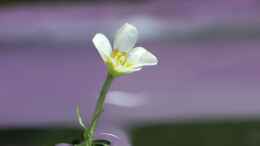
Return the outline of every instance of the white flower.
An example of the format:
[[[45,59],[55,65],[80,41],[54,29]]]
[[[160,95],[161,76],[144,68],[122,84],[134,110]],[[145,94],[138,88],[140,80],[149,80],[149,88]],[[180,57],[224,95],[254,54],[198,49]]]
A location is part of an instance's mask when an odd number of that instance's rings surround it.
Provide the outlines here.
[[[138,36],[138,32],[136,28],[132,25],[125,23],[116,33],[115,38],[113,44],[113,48],[112,48],[110,43],[106,36],[100,33],[97,33],[92,40],[96,48],[104,62],[106,63],[109,73],[113,75],[114,76],[118,76],[130,73],[141,70],[143,66],[155,65],[158,63],[158,59],[150,52],[144,48],[142,47],[133,47],[136,43]]]

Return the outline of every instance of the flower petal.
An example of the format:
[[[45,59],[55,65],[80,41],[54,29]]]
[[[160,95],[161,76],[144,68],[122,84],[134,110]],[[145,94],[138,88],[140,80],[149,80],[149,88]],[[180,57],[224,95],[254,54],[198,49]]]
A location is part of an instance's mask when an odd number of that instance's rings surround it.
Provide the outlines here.
[[[110,56],[112,52],[112,48],[110,43],[107,37],[104,35],[100,33],[99,33],[95,35],[92,41],[93,41],[94,44],[101,57],[103,60],[104,61],[106,62]]]
[[[130,24],[127,23],[123,25],[117,32],[115,36],[115,39],[113,45],[114,49],[118,49],[122,51],[126,52],[133,48],[136,43],[138,36],[138,32],[135,26],[134,26]]]
[[[137,47],[135,48],[129,52],[129,54],[128,61],[133,64],[134,64],[134,67],[139,67],[151,65],[156,65],[158,63],[158,59],[150,52],[144,48],[142,47]]]

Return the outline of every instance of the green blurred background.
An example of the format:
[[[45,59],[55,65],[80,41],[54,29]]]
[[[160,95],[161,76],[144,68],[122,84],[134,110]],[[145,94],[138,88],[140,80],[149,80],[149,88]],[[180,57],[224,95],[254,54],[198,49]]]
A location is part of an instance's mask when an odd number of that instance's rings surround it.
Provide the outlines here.
[[[157,124],[151,122],[147,123],[139,124],[128,129],[133,146],[156,146],[160,145],[179,146],[260,146],[260,120],[248,120],[250,121],[238,120],[229,121],[223,120],[208,120],[206,121],[180,122],[174,123],[155,123]],[[6,129],[0,129],[0,135],[1,139],[0,140],[1,145],[12,146],[26,146],[30,145],[35,146],[52,146],[58,143],[71,143],[80,141],[81,134],[81,130],[75,128],[61,127],[50,127],[46,128],[28,128]]]

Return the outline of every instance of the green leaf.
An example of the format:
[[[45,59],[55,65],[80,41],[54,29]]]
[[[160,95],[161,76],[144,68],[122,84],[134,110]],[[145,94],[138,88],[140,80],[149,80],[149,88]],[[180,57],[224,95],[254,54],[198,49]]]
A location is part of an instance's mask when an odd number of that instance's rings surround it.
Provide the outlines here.
[[[86,129],[86,127],[83,121],[81,115],[80,108],[78,105],[76,109],[77,117],[78,121],[82,128]]]
[[[98,139],[93,141],[93,146],[110,146],[111,145],[110,141],[105,140],[101,139]]]

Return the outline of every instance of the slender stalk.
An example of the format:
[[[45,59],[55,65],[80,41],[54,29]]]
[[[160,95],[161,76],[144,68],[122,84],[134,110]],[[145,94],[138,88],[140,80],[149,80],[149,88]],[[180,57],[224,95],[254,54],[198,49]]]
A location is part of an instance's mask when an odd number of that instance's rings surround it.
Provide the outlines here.
[[[85,130],[84,137],[86,141],[86,146],[92,146],[93,136],[96,130],[97,124],[98,121],[101,116],[101,115],[104,110],[104,106],[106,94],[107,94],[111,86],[112,82],[114,78],[111,74],[108,73],[105,82],[103,84],[102,88],[99,95],[98,102],[97,100],[95,111],[93,115],[92,116],[92,120],[90,124],[90,127]]]

